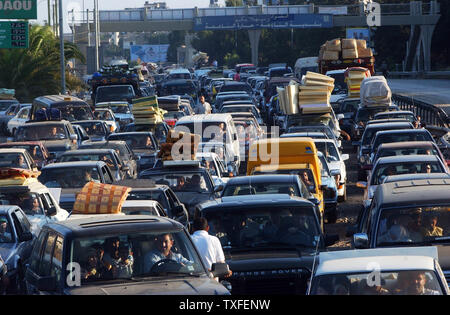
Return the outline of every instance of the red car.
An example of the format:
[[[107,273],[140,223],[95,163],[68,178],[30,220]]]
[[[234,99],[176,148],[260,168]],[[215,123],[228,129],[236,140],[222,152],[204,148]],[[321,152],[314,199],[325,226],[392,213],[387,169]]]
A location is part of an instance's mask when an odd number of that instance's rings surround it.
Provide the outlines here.
[[[50,155],[49,153],[41,141],[30,141],[26,142],[9,142],[0,144],[0,148],[21,148],[26,149],[33,158],[39,170],[50,162]]]

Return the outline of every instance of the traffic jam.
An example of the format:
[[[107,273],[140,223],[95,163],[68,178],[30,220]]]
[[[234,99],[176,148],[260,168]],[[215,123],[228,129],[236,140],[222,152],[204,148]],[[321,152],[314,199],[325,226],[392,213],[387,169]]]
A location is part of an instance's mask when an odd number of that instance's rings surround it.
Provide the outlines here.
[[[318,58],[300,58],[293,68],[287,64],[272,64],[265,68],[242,62],[230,69],[215,65],[191,69],[171,66],[149,69],[119,61],[103,66],[89,81],[90,89],[84,98],[73,95],[44,95],[22,105],[14,98],[14,90],[0,89],[0,202],[0,293],[7,295],[55,294],[60,295],[130,294],[211,295],[448,295],[450,276],[450,154],[449,133],[439,135],[415,110],[397,105],[386,78],[375,71],[373,53],[364,40],[334,39],[322,44]],[[358,49],[360,59],[352,60],[352,50]],[[331,61],[342,55],[341,62]]]

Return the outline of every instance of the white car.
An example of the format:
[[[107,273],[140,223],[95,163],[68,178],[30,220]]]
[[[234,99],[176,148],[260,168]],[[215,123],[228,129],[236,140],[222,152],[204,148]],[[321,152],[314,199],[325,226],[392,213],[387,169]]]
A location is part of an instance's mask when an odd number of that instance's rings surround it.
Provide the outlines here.
[[[202,166],[206,166],[206,161],[210,162],[209,163],[209,169],[212,177],[214,181],[215,186],[225,185],[229,178],[224,176],[224,175],[228,176],[228,173],[222,161],[216,153],[210,152],[198,152],[196,155],[196,159],[201,161]]]
[[[313,277],[307,293],[311,295],[449,295],[449,289],[438,261],[438,252],[436,247],[401,247],[397,248],[382,248],[323,252],[319,253],[318,264],[314,269]]]
[[[338,190],[338,201],[341,202],[346,201],[347,197],[346,182],[347,184],[347,177],[345,161],[349,159],[349,154],[341,154],[336,146],[336,142],[330,139],[314,139],[317,150],[322,152],[326,157],[331,171],[336,170],[340,170],[340,175],[337,174],[336,183]]]
[[[119,124],[116,120],[115,114],[114,113],[111,109],[105,108],[96,108],[94,114],[98,113],[99,117],[97,119],[105,121],[106,125],[110,128],[109,132],[117,132],[119,128]]]
[[[18,113],[11,119],[9,121],[7,125],[8,133],[13,136],[14,136],[16,131],[19,127],[24,125],[29,119],[30,109],[31,111],[31,106],[27,107],[29,106],[21,108]]]

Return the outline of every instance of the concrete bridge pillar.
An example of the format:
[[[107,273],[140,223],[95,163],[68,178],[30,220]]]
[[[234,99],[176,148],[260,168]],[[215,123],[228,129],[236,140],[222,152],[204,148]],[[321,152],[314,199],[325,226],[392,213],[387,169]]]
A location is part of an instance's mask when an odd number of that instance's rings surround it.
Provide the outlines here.
[[[259,42],[261,34],[261,30],[248,30],[249,37],[250,41],[251,49],[251,56],[252,65],[253,63],[256,67],[258,64],[258,60]]]
[[[436,25],[422,25],[420,26],[421,30],[421,35],[420,46],[421,44],[423,49],[424,71],[431,71],[431,51],[432,37],[434,32],[435,26]]]

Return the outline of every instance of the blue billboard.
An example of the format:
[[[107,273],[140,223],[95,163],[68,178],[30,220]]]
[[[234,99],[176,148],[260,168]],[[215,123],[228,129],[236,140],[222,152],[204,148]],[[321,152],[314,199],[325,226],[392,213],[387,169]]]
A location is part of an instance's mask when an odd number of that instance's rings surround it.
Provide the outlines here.
[[[223,16],[199,17],[194,19],[194,31],[213,30],[234,30],[257,29],[275,29],[298,28],[329,28],[333,27],[333,17],[329,14],[287,14],[283,15],[253,15],[231,16]]]

